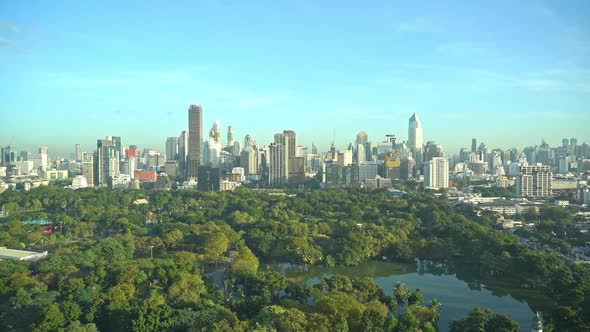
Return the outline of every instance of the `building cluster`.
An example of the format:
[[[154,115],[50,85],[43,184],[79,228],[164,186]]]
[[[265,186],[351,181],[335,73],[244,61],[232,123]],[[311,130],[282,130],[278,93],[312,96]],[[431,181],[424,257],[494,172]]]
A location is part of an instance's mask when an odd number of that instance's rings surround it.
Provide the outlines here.
[[[371,142],[366,132],[361,131],[345,150],[337,150],[333,141],[329,151],[320,152],[314,144],[309,148],[300,144],[295,130],[284,130],[274,135],[274,140],[267,144],[260,144],[248,134],[241,140],[234,138],[234,128],[229,125],[224,139],[220,121],[215,121],[208,133],[203,130],[203,107],[191,104],[188,109],[188,127],[177,136],[167,137],[163,154],[151,148],[140,149],[134,145],[124,145],[120,136],[109,136],[97,140],[95,151],[84,152],[79,144],[75,145],[73,157],[69,160],[61,158],[50,160],[47,147],[39,148],[38,154],[18,150],[11,145],[1,148],[0,169],[0,190],[7,188],[26,189],[53,181],[72,178],[71,189],[90,187],[166,189],[177,188],[194,188],[207,191],[232,190],[244,184],[261,188],[304,187],[309,180],[315,179],[324,187],[392,188],[396,181],[411,180],[425,189],[435,190],[452,187],[463,187],[475,183],[492,183],[497,187],[514,188],[519,198],[547,198],[562,190],[576,190],[579,203],[588,204],[590,197],[587,175],[590,170],[590,147],[586,143],[578,145],[576,138],[563,140],[562,146],[552,148],[544,141],[540,146],[528,147],[520,151],[516,147],[506,150],[489,148],[475,139],[471,141],[471,149],[462,148],[457,156],[447,157],[442,146],[434,141],[425,141],[421,119],[414,113],[408,121],[407,141],[400,140],[393,134],[389,134],[377,143]]]

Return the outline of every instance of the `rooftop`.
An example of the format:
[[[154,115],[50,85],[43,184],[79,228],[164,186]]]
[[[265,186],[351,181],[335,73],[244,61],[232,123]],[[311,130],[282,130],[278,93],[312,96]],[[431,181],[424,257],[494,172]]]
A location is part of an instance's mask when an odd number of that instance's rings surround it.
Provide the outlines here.
[[[5,247],[0,247],[0,259],[27,260],[35,260],[47,256],[48,252],[46,251],[40,253],[29,251],[9,249]]]

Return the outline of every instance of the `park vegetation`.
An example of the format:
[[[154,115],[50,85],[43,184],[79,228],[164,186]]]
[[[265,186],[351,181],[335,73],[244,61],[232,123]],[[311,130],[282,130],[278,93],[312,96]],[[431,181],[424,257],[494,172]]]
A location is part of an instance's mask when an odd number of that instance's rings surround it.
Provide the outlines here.
[[[565,262],[556,254],[530,249],[520,244],[516,235],[495,231],[490,218],[477,216],[469,207],[450,207],[444,199],[420,192],[393,198],[387,191],[363,192],[359,190],[318,190],[294,192],[287,195],[242,189],[235,192],[163,191],[88,189],[72,191],[49,186],[28,191],[8,191],[0,195],[0,204],[10,215],[0,220],[0,246],[37,251],[49,250],[49,257],[37,262],[0,261],[0,331],[163,331],[436,331],[442,304],[436,301],[425,303],[421,292],[403,284],[390,285],[394,296],[386,296],[372,279],[332,276],[315,285],[301,284],[265,267],[272,262],[330,266],[339,265],[352,266],[374,258],[410,262],[416,260],[438,262],[475,272],[477,280],[502,280],[527,294],[552,299],[542,307],[546,331],[590,331],[590,266]],[[507,331],[518,331],[518,326],[507,317],[476,308],[468,317],[451,323],[452,332],[485,326],[485,331],[501,328]],[[49,219],[56,227],[52,235],[43,234],[41,226],[23,224],[24,220]],[[542,211],[549,218],[564,218],[558,212]],[[147,199],[147,204],[135,204],[138,199]]]

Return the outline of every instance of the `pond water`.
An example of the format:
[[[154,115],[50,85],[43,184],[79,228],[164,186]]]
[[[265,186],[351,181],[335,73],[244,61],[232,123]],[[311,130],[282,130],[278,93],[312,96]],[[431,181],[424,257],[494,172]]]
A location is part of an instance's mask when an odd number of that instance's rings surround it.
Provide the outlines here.
[[[295,265],[284,263],[268,265],[267,268],[277,271],[296,281],[307,284],[315,284],[320,283],[322,279],[337,274],[352,277],[371,277],[382,288],[386,295],[392,296],[394,286],[398,281],[404,283],[410,289],[420,288],[425,300],[424,303],[428,303],[435,298],[443,304],[439,324],[439,331],[449,331],[449,322],[465,316],[476,307],[484,307],[505,315],[516,321],[520,326],[520,331],[530,331],[534,311],[523,297],[522,291],[514,291],[521,299],[512,296],[511,289],[505,286],[489,285],[484,281],[473,281],[467,282],[460,279],[444,265],[428,263],[407,264],[373,261],[369,261],[353,267],[338,266],[334,267],[306,266]]]

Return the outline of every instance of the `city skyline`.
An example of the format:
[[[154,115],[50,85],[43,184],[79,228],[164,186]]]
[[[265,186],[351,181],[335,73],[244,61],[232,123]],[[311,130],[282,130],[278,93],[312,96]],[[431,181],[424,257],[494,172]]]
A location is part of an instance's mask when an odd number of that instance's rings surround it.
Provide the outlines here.
[[[97,137],[120,135],[126,143],[164,150],[165,139],[186,129],[186,106],[193,103],[204,106],[203,123],[206,127],[220,119],[223,129],[232,124],[236,140],[249,134],[263,144],[271,144],[273,134],[286,128],[296,131],[302,145],[316,144],[322,152],[328,150],[335,129],[337,148],[344,149],[361,130],[367,132],[371,141],[378,142],[389,133],[407,141],[407,119],[415,111],[423,121],[424,141],[435,140],[454,154],[462,147],[469,148],[473,136],[491,147],[505,148],[538,145],[543,138],[551,145],[558,145],[562,137],[576,137],[581,142],[590,142],[584,120],[590,116],[587,106],[590,101],[590,22],[584,17],[590,6],[586,0],[565,4],[546,1],[498,2],[488,5],[452,1],[425,7],[411,2],[337,3],[257,3],[176,2],[174,6],[128,2],[124,5],[106,2],[90,4],[3,1],[0,5],[0,54],[4,79],[0,81],[0,112],[3,116],[0,144],[32,150],[43,144],[49,146],[51,152],[68,157],[74,144],[81,144],[84,151],[90,151]]]

